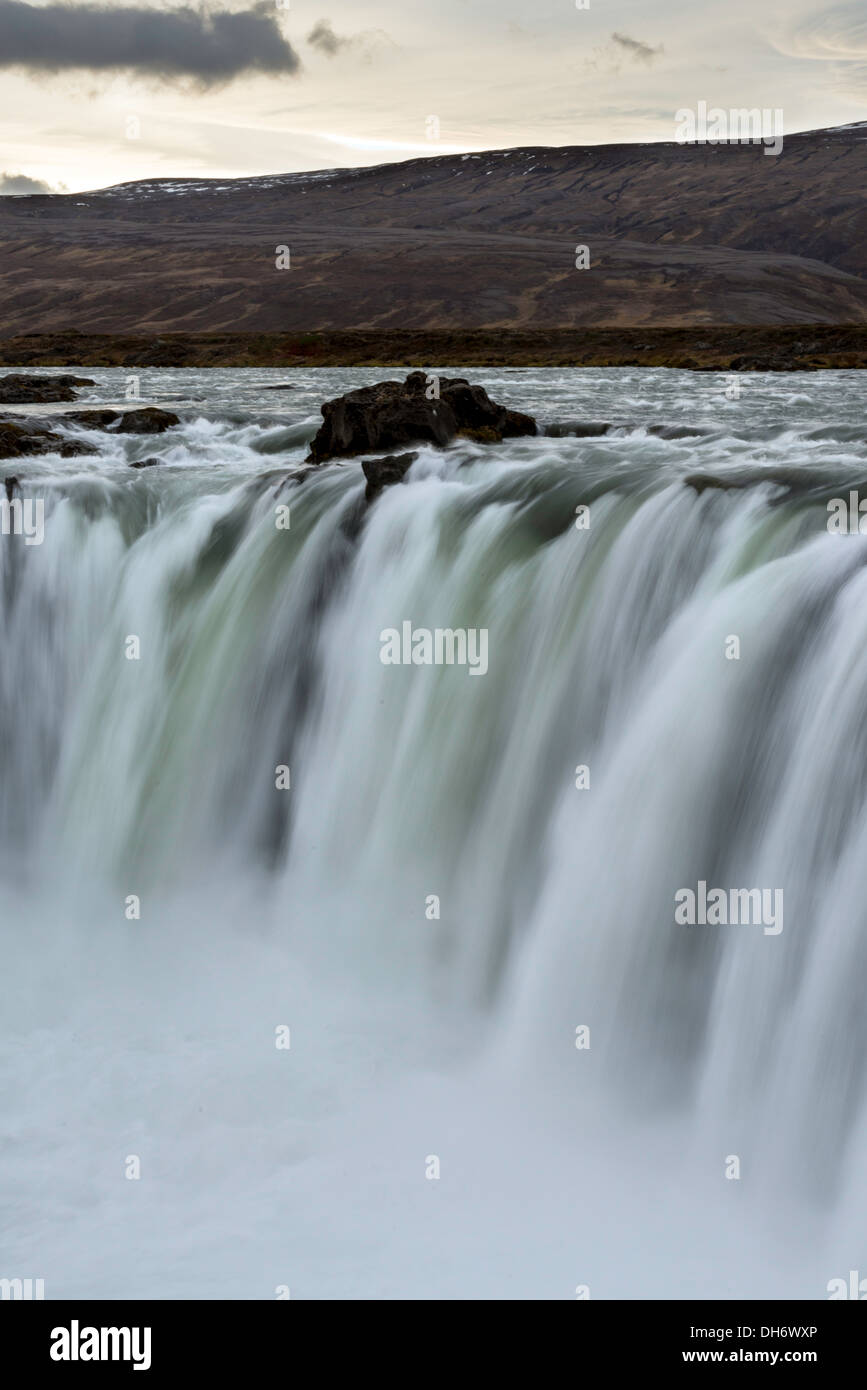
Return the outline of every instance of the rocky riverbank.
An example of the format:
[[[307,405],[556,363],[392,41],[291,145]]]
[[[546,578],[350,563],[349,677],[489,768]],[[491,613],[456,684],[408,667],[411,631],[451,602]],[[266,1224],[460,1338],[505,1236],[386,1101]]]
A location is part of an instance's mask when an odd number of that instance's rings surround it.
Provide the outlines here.
[[[47,426],[44,420],[32,419],[20,415],[13,418],[0,418],[0,458],[16,458],[55,452],[62,457],[82,456],[93,451],[85,442],[61,436]],[[123,410],[100,408],[66,412],[56,417],[57,422],[90,430],[102,429],[124,434],[158,434],[179,424],[179,416],[153,406]],[[0,376],[0,405],[63,403],[77,400],[77,388],[95,385],[91,379],[68,376],[30,376],[23,373]]]
[[[222,333],[146,335],[81,334],[74,331],[0,338],[0,367],[27,367],[287,367],[368,366],[425,368],[439,365],[484,366],[665,367],[718,372],[811,370],[867,367],[867,324],[819,325],[804,324],[783,326],[595,327],[541,330],[415,331],[372,330],[287,333]]]

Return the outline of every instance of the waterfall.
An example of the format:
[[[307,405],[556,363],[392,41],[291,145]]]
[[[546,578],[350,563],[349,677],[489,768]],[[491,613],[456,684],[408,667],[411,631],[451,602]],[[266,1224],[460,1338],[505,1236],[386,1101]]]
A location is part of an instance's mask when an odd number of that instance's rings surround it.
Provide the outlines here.
[[[867,914],[861,880],[867,840],[867,537],[829,534],[827,502],[864,474],[864,444],[851,428],[759,423],[665,439],[634,423],[605,438],[534,439],[422,452],[409,478],[367,506],[358,465],[298,470],[311,419],[281,426],[189,410],[159,469],[128,470],[129,453],[147,441],[95,439],[95,460],[35,460],[21,483],[45,501],[45,543],[0,539],[0,811],[6,1119],[0,1133],[12,1177],[8,1251],[59,1295],[181,1296],[268,1297],[284,1282],[303,1296],[570,1296],[585,1282],[599,1295],[774,1294],[824,1298],[826,1281],[864,1261]],[[486,630],[489,669],[474,679],[466,665],[384,664],[381,634],[408,621],[415,629]],[[678,923],[676,894],[707,888],[781,892],[782,925]],[[42,1191],[54,1234],[33,1235],[32,1205]],[[141,1156],[141,1184],[123,1181],[126,1155]],[[286,1057],[273,1044],[278,1027],[292,1028]],[[425,1181],[429,1156],[442,1158],[442,1179]],[[794,456],[804,466],[794,483],[780,463]]]

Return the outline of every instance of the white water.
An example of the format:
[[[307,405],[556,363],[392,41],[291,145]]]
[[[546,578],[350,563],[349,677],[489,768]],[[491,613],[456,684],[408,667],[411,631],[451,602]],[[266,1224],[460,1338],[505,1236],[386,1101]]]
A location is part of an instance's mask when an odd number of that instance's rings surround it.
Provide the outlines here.
[[[155,440],[92,434],[93,458],[20,460],[0,467],[47,504],[45,544],[0,538],[0,740],[2,1277],[44,1277],[47,1297],[272,1297],[279,1284],[300,1298],[571,1298],[586,1283],[593,1297],[824,1296],[827,1280],[867,1266],[864,982],[867,938],[861,867],[867,855],[867,538],[828,536],[826,501],[867,480],[863,379],[857,372],[746,377],[741,401],[726,401],[720,377],[672,372],[469,372],[497,397],[548,420],[611,421],[613,434],[423,451],[408,480],[365,510],[360,465],[349,462],[277,491],[303,457],[320,401],[383,372],[213,372],[142,373],[143,391],[181,411],[183,426]],[[490,671],[382,666],[379,633],[410,618],[416,627],[487,627]],[[674,925],[674,893],[703,879],[713,886],[783,888],[785,927]],[[93,400],[119,399],[127,372],[99,371]],[[699,472],[749,484],[697,493],[682,480]],[[784,468],[809,485],[788,496],[767,476]],[[291,503],[291,530],[275,529],[275,503]],[[580,502],[591,503],[590,532],[571,525]],[[575,790],[575,765],[591,766],[591,790]],[[291,766],[291,791],[274,788],[278,764]],[[127,895],[141,896],[141,921],[125,919]],[[157,454],[161,467],[132,471],[127,461]],[[141,638],[141,660],[125,660],[127,635]],[[291,1027],[291,1050],[275,1049],[275,1028]],[[141,1180],[126,1180],[127,1155],[141,1158]],[[590,1026],[591,1049],[575,1050],[577,1026]],[[725,1179],[727,1156],[740,1157],[741,1180]],[[724,658],[729,635],[741,638],[740,661]],[[296,392],[265,392],[265,383],[292,379]],[[441,1178],[426,1180],[427,1156],[439,1156]],[[441,898],[440,921],[424,914],[430,894]],[[687,426],[678,440],[647,429]]]

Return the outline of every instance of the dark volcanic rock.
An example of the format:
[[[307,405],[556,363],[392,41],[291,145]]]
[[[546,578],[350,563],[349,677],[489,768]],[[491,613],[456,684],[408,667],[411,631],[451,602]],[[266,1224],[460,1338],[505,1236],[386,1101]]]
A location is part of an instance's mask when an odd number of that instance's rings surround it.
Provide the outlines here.
[[[145,407],[140,409],[132,410],[124,413],[117,428],[117,433],[152,434],[161,433],[181,423],[179,417],[173,413],[162,410],[155,407]]]
[[[163,461],[156,457],[148,457],[142,460],[131,462],[129,466],[134,469],[143,469],[159,465]]]
[[[65,422],[74,424],[90,429],[113,429],[117,433],[153,434],[162,432],[179,424],[179,417],[174,414],[155,407],[145,407],[126,411],[107,408],[102,408],[66,413],[63,418]]]
[[[92,429],[106,428],[121,417],[118,410],[96,408],[77,412],[64,413],[63,417],[64,423],[73,423],[82,427]]]
[[[710,489],[725,491],[732,490],[743,490],[768,484],[786,490],[788,497],[799,497],[812,496],[817,499],[830,496],[839,489],[832,486],[829,490],[828,475],[824,470],[799,465],[792,467],[757,467],[736,475],[722,476],[706,473],[696,473],[685,476],[683,482],[699,495]]]
[[[674,441],[710,435],[713,431],[708,427],[697,425],[658,425],[654,424],[647,427],[647,434],[666,440]]]
[[[699,496],[708,489],[725,490],[743,488],[750,485],[750,480],[733,480],[721,478],[710,474],[691,474],[683,478],[684,485],[693,489]]]
[[[585,438],[599,437],[608,433],[611,427],[609,422],[576,421],[567,421],[550,423],[544,430],[545,437],[556,438],[572,437]]]
[[[29,421],[21,422],[5,420],[0,422],[0,458],[11,458],[51,453],[57,453],[64,457],[73,457],[89,454],[93,452],[86,444],[68,440],[57,434]]]
[[[536,433],[536,423],[532,418],[491,401],[484,389],[463,379],[438,378],[438,398],[429,399],[428,377],[423,371],[409,373],[405,383],[388,381],[361,388],[322,405],[323,424],[312,442],[307,462],[320,463],[332,458],[346,457],[423,441],[442,447],[460,436],[487,442],[498,442],[505,438]]]
[[[418,457],[418,452],[409,452],[399,455],[392,455],[380,458],[367,459],[362,462],[362,468],[368,484],[366,491],[367,500],[371,500],[385,487],[401,482],[411,465]]]
[[[67,375],[53,377],[37,376],[21,374],[10,374],[0,378],[0,404],[24,404],[71,401],[76,399],[75,387],[94,385],[93,380]]]

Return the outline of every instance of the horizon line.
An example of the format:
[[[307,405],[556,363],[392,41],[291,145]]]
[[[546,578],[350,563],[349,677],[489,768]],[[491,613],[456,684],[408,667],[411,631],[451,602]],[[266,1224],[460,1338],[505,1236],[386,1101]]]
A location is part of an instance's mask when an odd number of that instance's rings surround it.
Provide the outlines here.
[[[612,141],[589,141],[578,144],[523,145],[495,146],[463,151],[453,148],[438,151],[434,141],[430,153],[419,152],[406,159],[386,160],[377,164],[330,166],[315,169],[234,175],[172,175],[164,177],[146,177],[74,191],[0,194],[0,199],[55,198],[75,198],[148,184],[243,182],[253,182],[265,179],[284,179],[372,172],[434,159],[464,160],[485,155],[503,155],[520,152],[558,151],[615,148],[648,148],[660,145],[675,145],[685,149],[709,145],[717,146],[763,144],[762,138],[745,140],[683,141],[669,138],[659,139]],[[801,136],[827,134],[867,127],[867,118],[825,127],[812,127],[783,133],[782,140]],[[30,177],[19,173],[12,177]],[[738,110],[751,108],[730,108]]]

